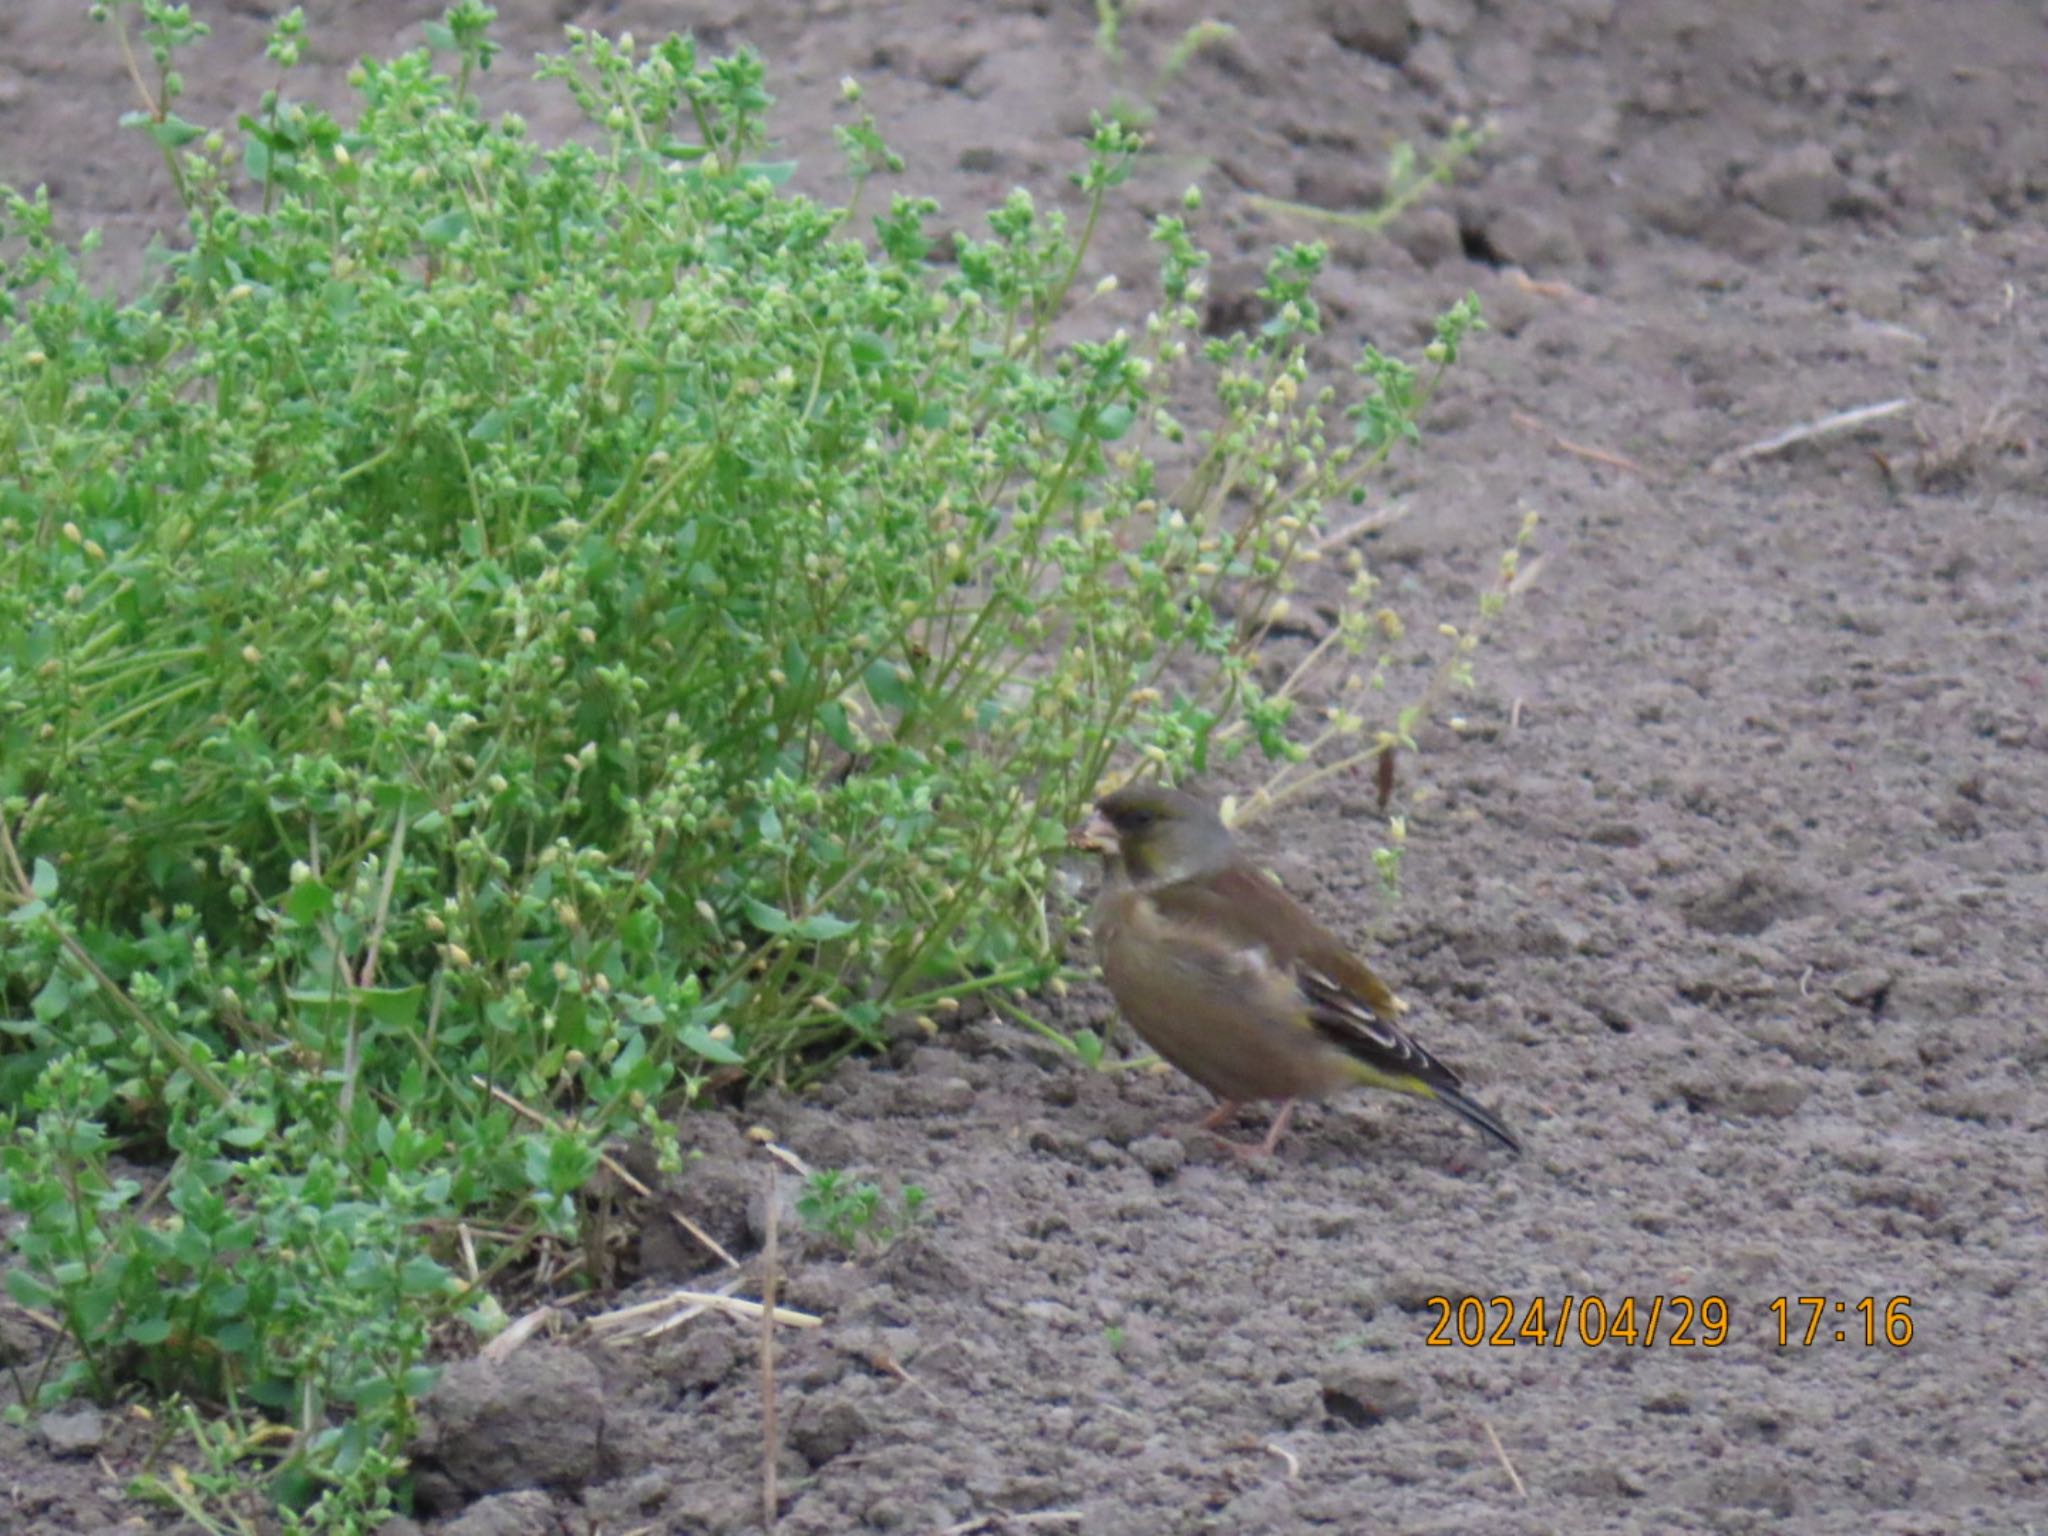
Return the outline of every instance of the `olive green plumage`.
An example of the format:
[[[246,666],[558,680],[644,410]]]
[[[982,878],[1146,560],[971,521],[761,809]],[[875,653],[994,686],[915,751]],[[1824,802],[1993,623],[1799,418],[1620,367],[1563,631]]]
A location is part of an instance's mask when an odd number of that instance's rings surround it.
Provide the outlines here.
[[[1270,1152],[1284,1130],[1295,1100],[1322,1098],[1354,1086],[1378,1087],[1437,1101],[1510,1150],[1519,1144],[1498,1118],[1464,1094],[1459,1076],[1400,1028],[1395,997],[1380,979],[1287,893],[1244,859],[1215,807],[1185,792],[1134,784],[1102,798],[1081,840],[1105,856],[1109,871],[1096,909],[1095,932],[1106,979],[1124,1017],[1154,1051],[1224,1101],[1207,1125],[1217,1124],[1245,1100],[1283,1101],[1260,1151]]]

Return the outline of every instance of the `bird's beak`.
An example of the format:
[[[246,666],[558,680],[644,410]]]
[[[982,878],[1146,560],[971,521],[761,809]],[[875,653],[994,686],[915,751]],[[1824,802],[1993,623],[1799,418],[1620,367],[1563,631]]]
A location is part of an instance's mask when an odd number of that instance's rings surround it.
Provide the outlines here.
[[[1080,851],[1113,856],[1120,852],[1118,837],[1114,826],[1100,810],[1095,810],[1087,821],[1073,829],[1068,836],[1068,846]]]

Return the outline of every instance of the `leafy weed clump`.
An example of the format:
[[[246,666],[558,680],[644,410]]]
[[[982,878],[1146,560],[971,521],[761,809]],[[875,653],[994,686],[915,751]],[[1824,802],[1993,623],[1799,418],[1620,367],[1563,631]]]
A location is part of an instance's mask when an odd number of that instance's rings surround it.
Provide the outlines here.
[[[842,1171],[818,1170],[809,1175],[794,1202],[795,1212],[806,1229],[825,1238],[847,1254],[858,1254],[864,1246],[883,1250],[915,1227],[923,1217],[927,1196],[921,1185],[903,1183],[893,1204],[877,1182],[853,1179]]]
[[[1318,247],[1277,254],[1257,335],[1201,336],[1203,256],[1182,216],[1156,220],[1161,302],[1138,330],[1056,345],[1090,238],[1139,141],[1111,122],[1088,141],[1078,228],[1018,191],[939,261],[928,200],[897,196],[871,223],[782,190],[791,166],[766,159],[762,62],[573,31],[568,55],[541,63],[589,119],[583,138],[548,146],[472,93],[494,56],[488,8],[463,0],[420,52],[360,65],[351,122],[270,94],[230,132],[180,118],[175,53],[204,29],[163,0],[102,8],[157,66],[134,121],[160,145],[188,212],[188,239],[132,302],[96,293],[41,195],[0,198],[0,1199],[16,1210],[14,1296],[61,1321],[76,1350],[33,1383],[40,1401],[142,1380],[208,1408],[214,1476],[157,1486],[190,1513],[265,1486],[305,1524],[344,1525],[388,1504],[435,1328],[495,1326],[490,1280],[542,1244],[574,1255],[602,1143],[642,1136],[674,1160],[665,1114],[731,1080],[796,1077],[984,992],[1013,995],[1057,977],[1064,935],[1044,896],[1068,823],[1119,759],[1181,775],[1254,745],[1297,777],[1406,741],[1420,705],[1370,718],[1404,628],[1359,568],[1342,619],[1309,660],[1344,672],[1349,702],[1307,733],[1293,719],[1313,668],[1262,687],[1251,662],[1325,524],[1402,441],[1478,316],[1468,303],[1446,315],[1420,369],[1368,350],[1352,404],[1307,378]],[[893,161],[866,117],[841,132],[857,185]],[[850,1246],[876,1219],[838,1190],[816,1218]],[[282,71],[301,47],[296,12],[271,38]]]

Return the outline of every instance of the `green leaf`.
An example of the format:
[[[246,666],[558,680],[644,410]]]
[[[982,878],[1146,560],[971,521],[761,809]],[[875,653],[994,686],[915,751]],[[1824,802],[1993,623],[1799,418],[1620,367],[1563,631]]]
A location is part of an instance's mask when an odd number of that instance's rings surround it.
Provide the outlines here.
[[[289,152],[297,148],[303,141],[303,135],[295,135],[286,123],[281,121],[279,129],[274,131],[267,123],[245,113],[237,115],[237,126],[253,140],[280,153]]]
[[[1118,403],[1106,407],[1096,415],[1091,425],[1092,434],[1101,442],[1114,442],[1124,436],[1135,418],[1135,413],[1128,404]]]
[[[600,1159],[597,1150],[572,1134],[564,1133],[550,1137],[547,1154],[547,1187],[552,1194],[565,1195],[581,1189],[597,1171]]]
[[[735,1066],[744,1064],[744,1057],[728,1042],[714,1038],[703,1025],[691,1024],[683,1027],[678,1033],[680,1043],[699,1056],[718,1064]]]
[[[620,925],[619,931],[621,943],[628,953],[643,959],[651,958],[661,942],[662,924],[659,915],[651,909],[643,907],[629,914]]]
[[[275,1131],[274,1117],[266,1112],[255,1116],[250,1123],[235,1126],[221,1132],[219,1139],[227,1145],[246,1150],[259,1146],[271,1138]]]
[[[335,903],[334,893],[322,882],[311,878],[297,883],[287,895],[283,903],[284,914],[294,922],[303,925],[310,925],[333,910]]]
[[[51,1310],[58,1299],[56,1292],[26,1269],[17,1267],[7,1270],[5,1281],[9,1295],[20,1305],[31,1309]]]
[[[788,932],[792,926],[790,918],[779,908],[750,897],[744,901],[744,908],[749,919],[753,924],[767,933],[779,935]]]
[[[850,1003],[845,1006],[843,1015],[858,1035],[870,1043],[878,1045],[882,1043],[880,1028],[883,1012],[879,1005],[865,1000]]]
[[[858,930],[860,926],[858,922],[847,921],[825,913],[814,913],[796,922],[789,930],[795,937],[817,941],[831,940],[841,938]]]
[[[850,754],[859,750],[845,707],[837,700],[829,700],[820,706],[817,715],[818,722],[829,740],[841,750]]]
[[[45,984],[31,1001],[30,1006],[37,1020],[46,1025],[53,1024],[64,1015],[72,1000],[73,994],[71,982],[62,970],[53,970]]]
[[[404,1263],[399,1270],[399,1282],[402,1293],[409,1296],[428,1296],[441,1294],[446,1290],[449,1273],[441,1264],[425,1256],[415,1256]]]
[[[180,1263],[196,1271],[204,1270],[212,1264],[215,1256],[215,1247],[208,1233],[186,1225],[175,1232],[171,1239],[173,1253]]]
[[[229,1284],[213,1291],[207,1299],[207,1315],[217,1322],[240,1318],[247,1308],[249,1300],[249,1287],[245,1284]]]
[[[31,891],[34,897],[42,901],[48,901],[56,895],[59,888],[59,879],[56,867],[48,859],[38,857],[34,862],[31,884]]]
[[[204,126],[184,119],[173,113],[168,115],[151,129],[151,135],[159,145],[167,149],[176,149],[203,137],[208,131]]]
[[[426,1001],[426,983],[422,982],[410,987],[356,987],[356,999],[365,1013],[387,1028],[395,1030],[410,1030],[420,1019],[420,1005]]]
[[[848,339],[851,356],[857,367],[864,369],[878,368],[889,361],[893,353],[893,346],[886,337],[871,331],[860,331],[852,334]]]
[[[914,705],[914,698],[905,681],[905,674],[892,663],[878,657],[864,671],[863,680],[869,694],[876,704],[884,708],[908,711]]]
[[[422,237],[431,245],[446,246],[452,243],[469,228],[470,219],[466,210],[454,209],[429,220],[422,226]]]
[[[814,675],[814,669],[809,652],[801,638],[792,634],[784,645],[782,667],[790,686],[799,690],[808,688]]]
[[[143,1347],[152,1347],[163,1344],[172,1334],[172,1323],[168,1317],[161,1316],[135,1320],[123,1330],[123,1336],[130,1342]]]
[[[146,112],[133,111],[123,114],[120,120],[122,126],[143,128],[158,145],[167,150],[175,150],[205,135],[207,129],[169,112],[160,122]]]

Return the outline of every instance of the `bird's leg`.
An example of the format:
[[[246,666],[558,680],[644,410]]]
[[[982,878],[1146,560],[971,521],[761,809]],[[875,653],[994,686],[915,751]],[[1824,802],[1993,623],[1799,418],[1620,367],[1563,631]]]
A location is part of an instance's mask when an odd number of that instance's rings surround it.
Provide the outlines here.
[[[1238,1101],[1226,1101],[1200,1123],[1199,1129],[1214,1135],[1219,1142],[1239,1157],[1248,1161],[1271,1155],[1289,1125],[1296,1102],[1290,1099],[1283,1102],[1271,1123],[1263,1141],[1257,1144],[1235,1142],[1220,1135],[1217,1128],[1242,1106]]]
[[[1196,1128],[1201,1131],[1214,1132],[1238,1113],[1241,1107],[1240,1101],[1227,1099],[1222,1099],[1210,1114],[1201,1120]]]
[[[1290,1099],[1284,1101],[1274,1118],[1263,1141],[1256,1150],[1256,1155],[1271,1157],[1290,1122],[1297,1101]]]

